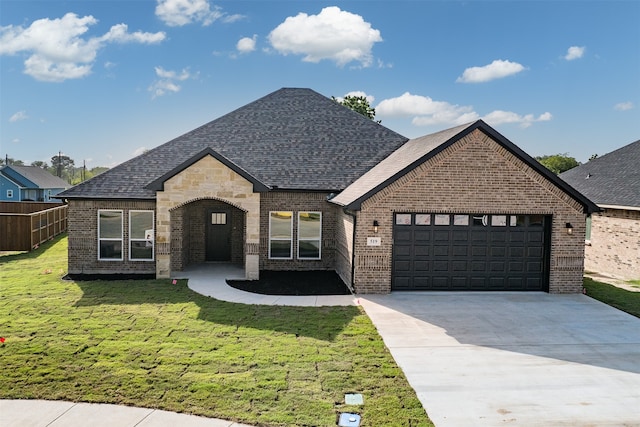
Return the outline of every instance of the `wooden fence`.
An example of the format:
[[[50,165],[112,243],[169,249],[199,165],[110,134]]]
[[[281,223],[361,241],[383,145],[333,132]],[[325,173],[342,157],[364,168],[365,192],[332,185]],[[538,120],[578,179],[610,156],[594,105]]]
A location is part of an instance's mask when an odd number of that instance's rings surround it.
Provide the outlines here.
[[[0,251],[29,251],[37,246],[66,231],[67,227],[67,205],[58,203],[18,202],[0,202]]]

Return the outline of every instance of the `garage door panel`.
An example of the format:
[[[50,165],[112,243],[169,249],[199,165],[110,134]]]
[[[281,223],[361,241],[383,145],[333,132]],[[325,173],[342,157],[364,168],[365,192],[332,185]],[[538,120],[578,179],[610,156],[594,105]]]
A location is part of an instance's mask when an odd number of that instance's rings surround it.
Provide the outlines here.
[[[399,245],[394,245],[394,249],[396,257],[407,257],[411,256],[412,248],[414,247],[405,245],[401,245],[397,244]]]
[[[398,273],[406,273],[411,271],[411,265],[412,265],[411,261],[407,260],[402,260],[394,262],[395,270]]]
[[[450,234],[448,230],[435,230],[433,234],[434,240],[434,241],[439,242],[449,242],[450,238]]]
[[[450,247],[447,245],[435,245],[433,248],[433,255],[437,257],[445,257],[449,255],[449,251]]]
[[[431,270],[430,269],[430,261],[421,261],[418,260],[414,261],[414,269],[416,273],[422,272]]]
[[[465,259],[468,255],[469,249],[469,247],[465,245],[466,246],[455,245],[452,249],[452,255],[455,257],[465,257]]]
[[[449,262],[447,261],[438,261],[436,260],[432,262],[433,267],[433,271],[438,273],[445,272],[449,271]]]
[[[550,249],[545,229],[550,226],[550,218],[539,215],[437,215],[427,213],[423,214],[403,214],[411,216],[411,221],[406,221],[407,226],[394,223],[392,290],[544,290],[548,279],[548,265],[544,258]],[[431,222],[418,219],[430,217]],[[457,216],[466,220],[457,222]]]

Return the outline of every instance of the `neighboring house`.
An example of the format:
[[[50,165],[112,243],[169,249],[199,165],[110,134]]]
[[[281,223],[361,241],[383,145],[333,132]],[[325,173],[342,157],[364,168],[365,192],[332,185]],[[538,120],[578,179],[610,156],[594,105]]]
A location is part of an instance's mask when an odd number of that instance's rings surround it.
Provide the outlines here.
[[[52,197],[70,187],[68,183],[45,170],[35,166],[4,165],[0,170],[0,201],[14,201],[59,202]]]
[[[619,149],[597,158],[561,174],[561,178],[595,202],[604,211],[592,215],[588,220],[589,225],[586,237],[585,269],[625,280],[640,279],[640,139]]]
[[[578,292],[582,289],[585,217],[599,208],[482,121],[411,140],[309,89],[281,89],[128,161],[59,195],[69,203],[69,274],[152,274],[165,279],[191,264],[207,262],[233,262],[243,265],[247,279],[257,279],[261,270],[335,270],[356,293],[385,293],[394,290],[500,290]],[[573,234],[567,233],[567,224],[573,224]]]

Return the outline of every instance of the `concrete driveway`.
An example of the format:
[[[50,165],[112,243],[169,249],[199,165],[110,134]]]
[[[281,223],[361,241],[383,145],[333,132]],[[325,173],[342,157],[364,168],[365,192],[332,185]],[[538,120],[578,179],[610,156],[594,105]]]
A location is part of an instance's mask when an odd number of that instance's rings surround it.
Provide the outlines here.
[[[544,293],[396,293],[388,295],[360,296],[360,302],[376,326],[395,359],[404,372],[436,427],[465,426],[640,426],[640,320],[583,295],[552,295]]]

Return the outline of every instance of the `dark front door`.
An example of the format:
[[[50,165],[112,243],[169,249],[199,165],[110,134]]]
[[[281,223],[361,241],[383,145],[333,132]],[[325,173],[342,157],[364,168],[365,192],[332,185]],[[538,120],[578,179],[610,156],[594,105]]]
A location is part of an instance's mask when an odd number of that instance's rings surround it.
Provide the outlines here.
[[[228,211],[211,210],[207,212],[206,222],[207,220],[206,231],[206,261],[231,261],[231,219]]]
[[[392,290],[498,290],[521,291],[544,291],[548,289],[548,274],[549,232],[551,217],[540,215],[489,215],[411,214],[395,214],[394,232]]]

